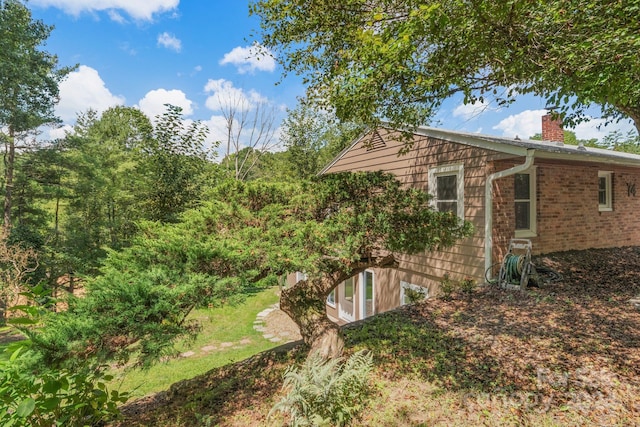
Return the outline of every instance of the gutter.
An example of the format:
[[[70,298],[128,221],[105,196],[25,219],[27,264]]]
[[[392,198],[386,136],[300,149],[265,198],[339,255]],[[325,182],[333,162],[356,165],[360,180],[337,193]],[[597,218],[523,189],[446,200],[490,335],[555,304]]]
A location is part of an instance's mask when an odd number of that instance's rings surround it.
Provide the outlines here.
[[[493,182],[498,179],[514,175],[530,168],[533,164],[535,153],[535,149],[527,149],[525,162],[523,164],[515,166],[511,168],[494,173],[488,176],[485,185],[485,243],[484,247],[485,251],[485,274],[490,269],[493,264],[492,258],[493,238],[492,240],[493,222]]]

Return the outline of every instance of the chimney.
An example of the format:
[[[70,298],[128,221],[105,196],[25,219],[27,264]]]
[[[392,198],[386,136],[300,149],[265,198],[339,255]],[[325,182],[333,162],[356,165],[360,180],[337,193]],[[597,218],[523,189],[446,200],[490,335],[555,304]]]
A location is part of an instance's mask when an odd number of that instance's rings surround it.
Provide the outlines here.
[[[558,116],[554,120],[552,113],[548,113],[542,117],[542,140],[547,141],[562,143],[564,143],[564,134],[560,117]]]

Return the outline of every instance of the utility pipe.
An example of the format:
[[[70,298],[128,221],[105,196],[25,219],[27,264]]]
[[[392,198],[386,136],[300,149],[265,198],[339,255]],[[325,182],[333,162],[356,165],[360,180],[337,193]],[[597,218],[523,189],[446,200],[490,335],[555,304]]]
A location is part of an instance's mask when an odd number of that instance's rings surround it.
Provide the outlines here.
[[[500,179],[509,176],[511,176],[524,171],[530,168],[534,161],[535,149],[527,149],[525,161],[523,164],[515,166],[511,168],[494,173],[488,176],[485,185],[485,273],[493,266],[492,258],[493,238],[492,240],[493,230],[493,183],[496,179]]]

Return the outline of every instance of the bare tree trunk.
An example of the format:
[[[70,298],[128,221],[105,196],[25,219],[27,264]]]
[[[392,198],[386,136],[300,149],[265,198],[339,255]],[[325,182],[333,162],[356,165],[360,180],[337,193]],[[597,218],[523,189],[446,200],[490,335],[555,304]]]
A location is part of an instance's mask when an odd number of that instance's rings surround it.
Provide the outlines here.
[[[3,232],[8,235],[10,231],[12,223],[11,219],[13,182],[14,175],[15,153],[15,149],[14,132],[10,127],[8,139],[5,142],[5,156],[4,160],[5,174],[5,186],[4,209],[4,228]]]
[[[305,343],[310,346],[310,354],[317,354],[326,359],[340,357],[344,348],[344,339],[338,325],[327,318],[325,303],[327,295],[336,286],[327,279],[315,279],[310,281],[304,280],[300,281],[293,286],[283,290],[281,297],[280,308],[291,317],[300,328],[300,332]]]

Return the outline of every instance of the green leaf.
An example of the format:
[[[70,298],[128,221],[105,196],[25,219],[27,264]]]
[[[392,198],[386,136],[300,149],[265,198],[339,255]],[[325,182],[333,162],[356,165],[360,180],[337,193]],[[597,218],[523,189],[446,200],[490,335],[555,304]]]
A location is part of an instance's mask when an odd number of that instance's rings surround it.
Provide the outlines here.
[[[16,318],[11,318],[7,320],[7,323],[11,325],[33,325],[37,323],[36,321],[30,318],[26,317],[20,317]]]
[[[31,414],[35,409],[35,400],[32,398],[28,398],[21,402],[18,406],[16,410],[16,414],[18,417],[25,418],[31,415]]]
[[[43,391],[46,393],[54,394],[58,392],[62,387],[62,383],[59,381],[55,380],[51,380],[44,383],[43,387]]]

